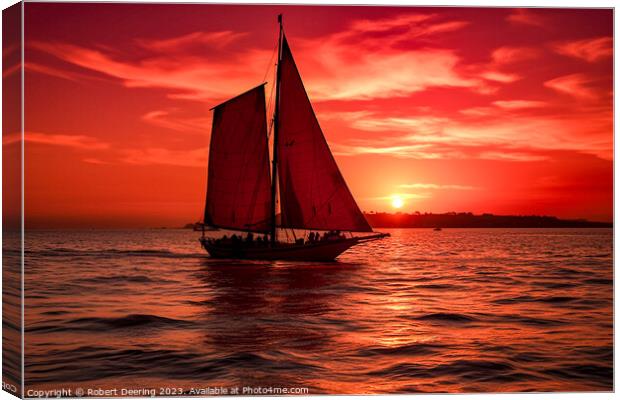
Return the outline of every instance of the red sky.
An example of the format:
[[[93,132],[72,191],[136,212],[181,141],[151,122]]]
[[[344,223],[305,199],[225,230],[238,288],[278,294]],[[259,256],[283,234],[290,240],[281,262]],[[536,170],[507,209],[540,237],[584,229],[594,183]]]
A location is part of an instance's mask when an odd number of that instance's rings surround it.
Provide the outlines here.
[[[612,93],[612,10],[345,7],[100,4],[25,4],[26,221],[26,227],[109,227],[176,226],[199,219],[204,207],[207,154],[212,106],[263,82],[277,39],[276,15],[283,12],[287,36],[315,110],[349,187],[363,210],[392,211],[390,198],[397,193],[406,201],[402,211],[440,212],[465,211],[505,214],[543,214],[569,218],[612,220],[613,172]]]

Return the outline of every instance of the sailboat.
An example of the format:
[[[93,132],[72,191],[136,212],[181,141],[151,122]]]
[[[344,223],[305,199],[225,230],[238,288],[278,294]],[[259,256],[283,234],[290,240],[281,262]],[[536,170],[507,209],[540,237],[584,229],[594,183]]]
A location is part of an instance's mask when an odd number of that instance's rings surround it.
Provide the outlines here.
[[[334,259],[352,246],[383,238],[390,234],[374,232],[355,201],[335,161],[315,115],[283,30],[282,18],[278,15],[279,31],[273,121],[273,147],[270,159],[265,92],[265,82],[212,108],[213,118],[209,154],[204,226],[239,232],[229,237],[215,238],[202,235],[199,242],[212,257],[221,258],[322,261]],[[281,211],[277,215],[278,200]],[[287,241],[281,234],[286,231]]]

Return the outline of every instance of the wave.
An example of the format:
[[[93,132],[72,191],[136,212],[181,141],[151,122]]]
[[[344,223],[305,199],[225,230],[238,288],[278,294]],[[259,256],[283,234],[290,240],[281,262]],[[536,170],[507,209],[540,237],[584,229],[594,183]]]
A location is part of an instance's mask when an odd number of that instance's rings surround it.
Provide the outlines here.
[[[449,284],[424,284],[420,285],[416,285],[415,287],[420,289],[439,290],[456,290],[464,288],[462,287],[464,286]]]
[[[506,362],[501,362],[486,360],[458,360],[451,363],[446,363],[431,367],[426,367],[422,364],[404,363],[397,364],[380,370],[370,372],[369,375],[385,377],[393,379],[414,378],[429,378],[448,377],[452,378],[458,376],[464,379],[472,380],[491,379],[499,379],[501,375],[511,374],[514,369],[512,365]],[[516,379],[513,375],[512,380]]]
[[[38,325],[25,328],[29,332],[51,332],[74,331],[91,331],[98,332],[104,329],[121,329],[138,327],[147,328],[186,328],[192,326],[192,322],[153,315],[147,314],[132,314],[121,317],[111,318],[102,318],[90,317],[74,319],[69,321],[62,322],[57,325]]]
[[[563,364],[557,367],[545,369],[544,373],[567,380],[574,380],[576,379],[595,384],[608,388],[613,384],[613,367],[596,364]]]
[[[613,280],[611,279],[607,279],[594,278],[590,279],[587,279],[582,282],[588,284],[605,285],[613,285]]]
[[[54,257],[83,257],[106,258],[131,257],[182,258],[200,258],[206,255],[203,253],[182,253],[161,249],[113,249],[91,250],[82,250],[66,248],[53,248],[55,249],[29,250],[25,252],[25,256]]]
[[[424,321],[446,322],[459,323],[470,323],[478,320],[474,317],[463,314],[447,313],[432,313],[413,318],[413,319]]]
[[[301,374],[313,372],[321,372],[324,368],[309,363],[280,358],[275,358],[251,352],[238,352],[210,357],[199,353],[166,349],[151,350],[140,348],[116,350],[112,348],[99,346],[84,346],[70,350],[51,352],[26,358],[26,366],[28,370],[27,383],[31,385],[54,382],[90,381],[133,374],[142,376],[157,377],[176,381],[180,379],[193,380],[234,379],[241,369],[261,371],[261,373],[281,373],[287,371],[296,371]]]
[[[357,354],[360,356],[365,357],[380,355],[388,355],[399,356],[403,355],[412,356],[425,356],[442,353],[448,346],[441,344],[416,343],[406,345],[391,347],[369,347],[359,350]]]
[[[571,302],[578,300],[576,297],[562,296],[535,297],[528,296],[518,296],[520,297],[499,299],[493,301],[494,304],[507,304],[528,303],[537,302],[542,303],[557,304],[561,304]]]
[[[438,313],[432,313],[410,318],[421,321],[428,321],[438,323],[468,324],[476,322],[485,323],[501,323],[514,323],[532,326],[555,326],[565,324],[565,322],[563,321],[525,316],[521,315],[503,314],[492,314],[476,313],[475,316],[471,315],[456,313],[446,313],[440,312]]]
[[[113,275],[111,276],[101,276],[78,279],[74,282],[85,283],[101,284],[130,283],[161,283],[165,281],[161,279],[153,279],[146,276],[140,275]]]
[[[546,281],[535,281],[530,284],[540,286],[550,289],[566,289],[573,288],[577,286],[579,286],[575,283],[562,282]]]
[[[508,323],[514,323],[531,326],[554,326],[563,325],[566,323],[563,321],[540,318],[531,317],[520,315],[491,315],[490,318],[491,322]]]

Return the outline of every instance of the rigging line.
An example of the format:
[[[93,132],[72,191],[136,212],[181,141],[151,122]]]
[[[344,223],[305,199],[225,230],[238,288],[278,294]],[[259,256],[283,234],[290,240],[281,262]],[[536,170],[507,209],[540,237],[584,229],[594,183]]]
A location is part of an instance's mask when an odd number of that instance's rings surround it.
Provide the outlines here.
[[[274,50],[273,50],[268,64],[267,69],[262,80],[262,82],[265,82],[265,80],[271,69],[273,60],[275,56],[276,51],[278,46],[276,41],[276,45],[274,46]]]
[[[271,108],[273,100],[275,87],[276,86],[277,72],[277,68],[274,68],[274,80],[271,85],[268,104],[267,105],[267,111],[268,115],[273,115]],[[269,119],[268,139],[268,141],[271,136],[272,130],[275,120],[273,117]]]
[[[273,84],[271,88],[270,96],[267,108],[267,112],[269,116],[273,114],[270,109],[271,107],[272,100],[274,88]],[[269,125],[268,134],[267,138],[269,139],[271,137],[272,129],[274,125],[275,120],[273,117],[269,119]]]

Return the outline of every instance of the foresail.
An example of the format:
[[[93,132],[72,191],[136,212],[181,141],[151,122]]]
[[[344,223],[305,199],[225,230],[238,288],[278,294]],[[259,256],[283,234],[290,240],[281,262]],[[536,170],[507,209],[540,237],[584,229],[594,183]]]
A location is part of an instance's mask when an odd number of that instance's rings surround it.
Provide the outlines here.
[[[278,169],[281,206],[281,223],[282,227],[323,230],[373,231],[360,210],[346,184],[332,155],[315,115],[285,37],[282,44],[282,55],[280,67],[280,110],[278,118]]]
[[[264,84],[215,107],[214,112],[209,154],[207,194],[204,223],[215,227],[261,232],[269,232],[271,207],[269,160]]]

